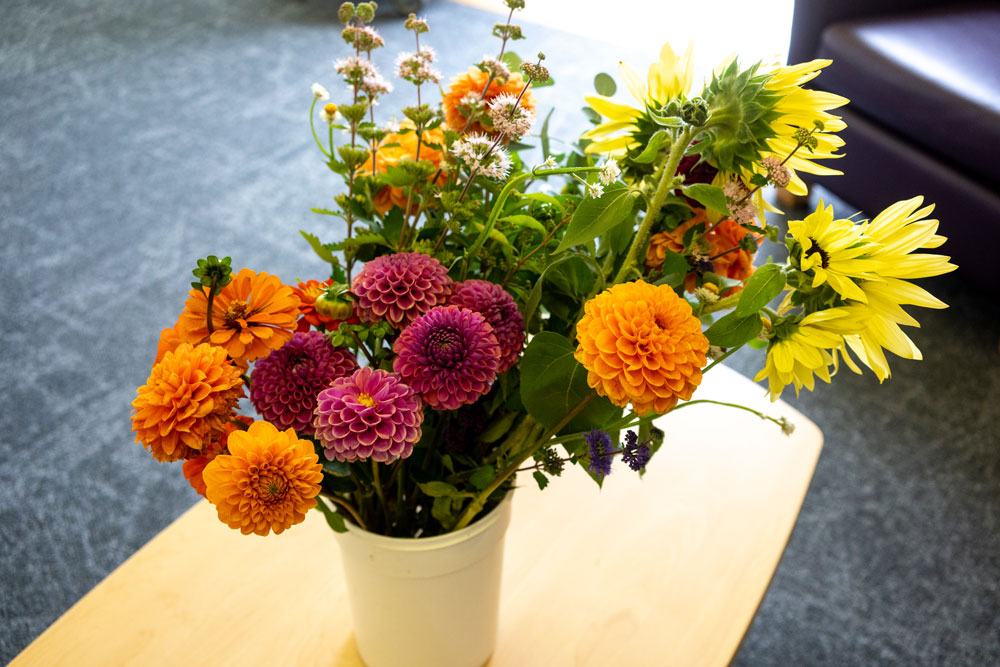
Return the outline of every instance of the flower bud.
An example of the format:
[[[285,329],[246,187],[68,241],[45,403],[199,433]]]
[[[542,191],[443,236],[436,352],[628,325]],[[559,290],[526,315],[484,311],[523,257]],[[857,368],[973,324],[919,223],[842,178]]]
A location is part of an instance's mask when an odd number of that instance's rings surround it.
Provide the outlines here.
[[[355,16],[355,8],[353,2],[343,2],[338,11],[338,17],[341,22],[346,24]]]

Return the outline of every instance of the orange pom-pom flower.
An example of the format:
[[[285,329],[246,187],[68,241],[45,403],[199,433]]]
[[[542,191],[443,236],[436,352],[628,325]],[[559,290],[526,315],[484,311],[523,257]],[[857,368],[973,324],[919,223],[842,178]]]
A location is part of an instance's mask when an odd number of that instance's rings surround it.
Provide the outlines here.
[[[244,268],[221,291],[213,300],[213,332],[209,332],[207,324],[207,287],[192,290],[176,326],[179,336],[186,342],[194,344],[206,342],[222,347],[234,360],[249,361],[268,355],[271,350],[278,349],[291,338],[295,331],[300,301],[291,288],[281,283],[277,276]]]
[[[245,431],[233,431],[228,438],[228,454],[217,455],[202,472],[208,500],[216,506],[221,521],[245,534],[268,535],[272,530],[276,535],[305,519],[306,513],[316,505],[323,473],[312,442],[299,439],[293,429],[280,431],[268,422],[256,421]]]
[[[585,303],[585,314],[577,326],[578,347],[574,355],[588,371],[588,385],[623,408],[630,400],[636,413],[642,415],[653,411],[659,414],[667,413],[679,399],[688,400],[701,381],[709,344],[689,304],[666,285],[657,286],[641,281],[616,285]]]
[[[136,442],[141,442],[158,461],[168,462],[196,457],[223,427],[243,393],[241,376],[243,371],[228,360],[224,350],[207,344],[195,346],[185,343],[164,355],[163,359],[154,365],[146,384],[138,389],[138,396],[133,402],[132,428],[136,433]]]

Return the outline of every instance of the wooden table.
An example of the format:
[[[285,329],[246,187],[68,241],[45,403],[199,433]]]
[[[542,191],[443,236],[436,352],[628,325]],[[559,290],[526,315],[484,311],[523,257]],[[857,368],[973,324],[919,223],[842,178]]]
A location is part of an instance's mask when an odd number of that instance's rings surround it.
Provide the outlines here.
[[[775,570],[805,495],[823,440],[818,427],[784,403],[768,404],[763,389],[721,365],[710,372],[695,397],[739,402],[793,420],[797,429],[791,437],[750,413],[712,405],[690,406],[660,420],[667,441],[642,480],[619,462],[601,490],[577,469],[568,471],[541,493],[527,475],[514,498],[513,518],[507,537],[499,639],[491,666],[562,665],[724,665],[733,657]],[[354,643],[337,545],[318,512],[280,537],[245,537],[218,522],[213,507],[202,501],[157,536],[70,609],[10,664],[15,665],[361,665]]]

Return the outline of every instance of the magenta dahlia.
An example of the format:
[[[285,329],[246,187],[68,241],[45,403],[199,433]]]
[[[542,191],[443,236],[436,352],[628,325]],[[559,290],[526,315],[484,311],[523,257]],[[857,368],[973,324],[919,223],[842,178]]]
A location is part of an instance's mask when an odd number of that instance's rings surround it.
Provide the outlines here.
[[[369,458],[385,463],[409,456],[420,437],[423,414],[421,401],[411,388],[405,384],[397,374],[364,366],[348,377],[341,378],[319,394],[313,420],[316,435],[324,447],[328,460],[352,461]]]
[[[306,333],[296,333],[289,342],[266,357],[257,361],[251,376],[250,398],[258,413],[267,421],[281,429],[293,428],[300,435],[313,435],[312,420],[318,394],[335,380],[351,373],[358,365],[353,355],[347,349],[334,349],[321,333],[313,331]]]
[[[451,291],[451,281],[444,266],[437,260],[421,253],[398,253],[378,257],[368,262],[353,280],[351,290],[357,298],[356,311],[361,320],[368,323],[374,323],[383,319],[398,329],[404,327],[435,306],[444,304]]]
[[[517,361],[521,352],[525,336],[523,317],[520,313],[514,300],[500,285],[483,280],[469,280],[452,285],[452,294],[448,301],[448,305],[455,305],[480,313],[492,327],[500,347],[500,362],[497,373],[507,372]]]
[[[433,409],[452,410],[462,405],[474,403],[479,397],[487,393],[496,377],[500,361],[500,347],[490,325],[482,315],[469,309],[452,306],[434,307],[402,331],[394,346],[397,355],[392,367]]]

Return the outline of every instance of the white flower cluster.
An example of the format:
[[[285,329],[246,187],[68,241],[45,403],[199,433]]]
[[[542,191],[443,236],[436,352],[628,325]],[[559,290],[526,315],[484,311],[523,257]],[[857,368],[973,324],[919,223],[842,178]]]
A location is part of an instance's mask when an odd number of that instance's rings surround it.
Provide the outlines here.
[[[401,52],[398,56],[396,62],[396,69],[397,77],[418,85],[430,81],[437,84],[442,77],[441,72],[430,66],[436,60],[436,54],[433,49],[426,47],[416,52]]]
[[[790,171],[776,157],[768,156],[761,161],[761,166],[765,168],[767,172],[769,181],[779,187],[786,187],[790,179]]]
[[[491,75],[495,79],[502,81],[506,81],[510,78],[511,74],[510,70],[505,63],[493,57],[486,55],[477,65],[477,67]]]
[[[347,43],[355,45],[362,51],[369,51],[384,46],[385,42],[376,30],[368,26],[349,26],[344,28],[342,35]]]
[[[535,114],[519,105],[518,97],[510,94],[505,93],[495,96],[489,106],[489,113],[494,129],[512,139],[517,140],[528,133],[535,121]]]
[[[329,93],[327,89],[317,82],[312,85],[312,92],[315,99],[324,101],[329,99]]]
[[[373,63],[366,59],[354,56],[340,59],[334,62],[334,68],[336,72],[344,76],[346,82],[353,87],[360,87],[366,78],[370,78],[379,75]]]
[[[479,93],[470,92],[464,95],[459,102],[459,112],[471,123],[476,121],[484,115],[486,109],[484,101]]]
[[[511,160],[506,151],[498,146],[494,147],[494,140],[488,136],[480,133],[474,133],[453,144],[452,151],[456,157],[464,163],[470,170],[471,175],[481,174],[499,181],[506,179],[511,167]]]
[[[747,197],[749,191],[740,181],[730,180],[723,187],[723,193],[726,196],[732,218],[741,225],[753,225],[757,217],[757,209],[751,198]]]
[[[586,183],[586,195],[592,198],[600,198],[604,193],[603,185],[599,183]]]
[[[359,88],[365,93],[373,105],[378,105],[377,97],[381,95],[390,93],[393,89],[392,84],[383,77],[380,73],[376,72],[373,76],[367,77],[363,80]]]
[[[609,157],[599,166],[601,169],[599,176],[600,182],[605,185],[609,185],[617,180],[621,174],[621,171],[615,159]]]

